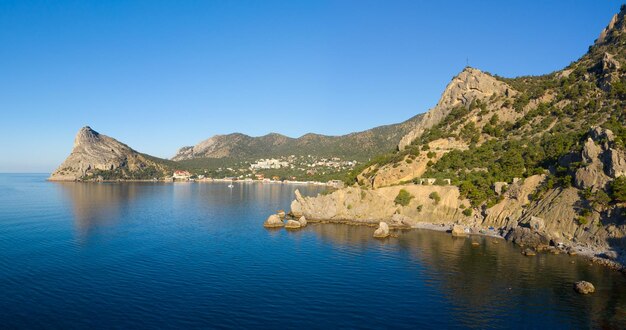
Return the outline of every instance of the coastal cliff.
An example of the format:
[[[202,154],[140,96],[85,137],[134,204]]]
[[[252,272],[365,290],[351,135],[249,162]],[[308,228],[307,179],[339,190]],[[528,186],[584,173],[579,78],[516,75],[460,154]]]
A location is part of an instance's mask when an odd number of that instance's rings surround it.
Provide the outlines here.
[[[463,227],[466,232],[499,235],[515,243],[539,250],[556,248],[573,253],[581,252],[624,263],[626,258],[626,111],[626,48],[626,5],[622,7],[585,55],[562,70],[542,76],[503,78],[467,67],[449,83],[436,106],[427,112],[415,128],[403,137],[396,152],[378,157],[367,165],[346,188],[316,197],[303,197],[297,194],[291,206],[293,215],[317,220],[374,224],[381,221],[392,227]]]
[[[121,179],[149,179],[163,177],[169,170],[166,161],[137,152],[128,146],[112,138],[97,132],[86,125],[79,130],[75,138],[72,152],[58,168],[48,178],[52,181],[69,181]]]

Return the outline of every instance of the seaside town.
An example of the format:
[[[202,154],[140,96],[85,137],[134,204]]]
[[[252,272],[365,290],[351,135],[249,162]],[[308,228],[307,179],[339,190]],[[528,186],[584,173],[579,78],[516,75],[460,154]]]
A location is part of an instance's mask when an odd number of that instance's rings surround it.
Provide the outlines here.
[[[343,181],[339,179],[348,172],[354,169],[359,162],[355,160],[343,160],[338,157],[323,158],[311,155],[301,156],[291,155],[275,158],[259,159],[251,161],[242,161],[229,166],[191,171],[183,170],[175,170],[171,179],[175,181],[233,181],[279,183],[309,184],[326,185],[336,187],[343,187]]]

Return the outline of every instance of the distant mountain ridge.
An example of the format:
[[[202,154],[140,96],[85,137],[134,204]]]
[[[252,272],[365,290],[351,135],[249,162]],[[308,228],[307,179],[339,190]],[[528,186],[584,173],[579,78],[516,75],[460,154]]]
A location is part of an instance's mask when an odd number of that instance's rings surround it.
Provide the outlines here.
[[[258,137],[253,137],[240,133],[235,133],[224,135],[216,135],[193,146],[181,147],[171,160],[176,161],[182,161],[200,158],[262,158],[293,155],[312,155],[326,157],[340,157],[346,159],[355,159],[362,160],[375,155],[393,150],[402,137],[417,127],[422,118],[421,113],[401,123],[381,126],[367,130],[338,136],[331,136],[309,133],[297,138],[291,138],[280,134],[272,133]]]

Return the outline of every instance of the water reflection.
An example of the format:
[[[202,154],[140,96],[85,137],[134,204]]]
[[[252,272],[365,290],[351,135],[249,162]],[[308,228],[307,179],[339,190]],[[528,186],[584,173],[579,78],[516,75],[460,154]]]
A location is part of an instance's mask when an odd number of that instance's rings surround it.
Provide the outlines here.
[[[535,257],[521,256],[519,248],[502,240],[483,237],[455,238],[445,233],[423,230],[410,230],[399,233],[399,237],[380,241],[372,240],[373,227],[333,224],[312,224],[304,230],[314,233],[321,240],[346,248],[365,250],[375,245],[392,253],[406,253],[410,258],[410,266],[419,265],[426,285],[435,287],[446,296],[465,327],[489,328],[504,320],[513,321],[520,316],[512,315],[502,316],[513,311],[525,310],[525,314],[537,315],[533,320],[519,319],[516,325],[542,325],[542,319],[555,318],[562,320],[563,327],[587,327],[622,328],[626,322],[626,279],[620,273],[608,271],[600,266],[592,264],[580,257],[541,254]],[[581,297],[572,290],[572,283],[580,279],[590,280],[596,287],[596,294]],[[473,246],[471,242],[478,242],[479,246]],[[513,324],[502,323],[505,327]]]
[[[176,216],[191,219],[200,214],[203,218],[219,221],[223,219],[236,219],[240,214],[242,207],[251,207],[262,217],[278,209],[288,209],[290,202],[294,197],[294,192],[297,188],[305,195],[315,195],[324,189],[324,187],[252,183],[235,183],[233,188],[228,188],[227,183],[195,183],[191,182],[173,183],[89,183],[59,182],[55,183],[67,198],[72,210],[77,238],[84,243],[95,234],[105,229],[111,230],[124,222],[137,221],[137,214],[144,216],[143,220],[157,218],[172,218]]]

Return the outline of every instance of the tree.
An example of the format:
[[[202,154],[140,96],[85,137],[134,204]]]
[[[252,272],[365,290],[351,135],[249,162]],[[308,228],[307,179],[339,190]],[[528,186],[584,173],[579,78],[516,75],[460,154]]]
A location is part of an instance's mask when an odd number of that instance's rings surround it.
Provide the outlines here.
[[[610,187],[611,199],[612,197],[613,201],[620,202],[626,202],[626,176],[620,176],[611,182]]]

